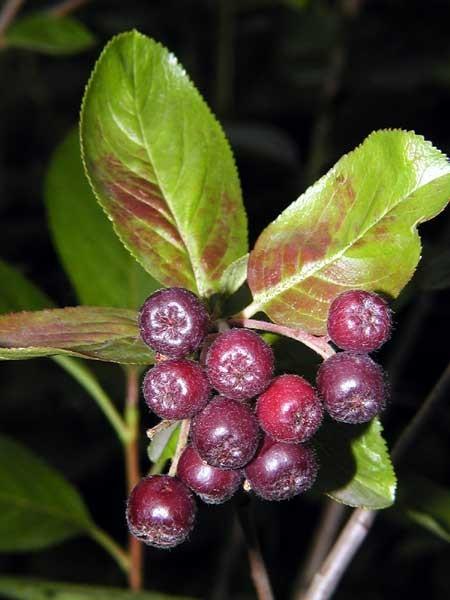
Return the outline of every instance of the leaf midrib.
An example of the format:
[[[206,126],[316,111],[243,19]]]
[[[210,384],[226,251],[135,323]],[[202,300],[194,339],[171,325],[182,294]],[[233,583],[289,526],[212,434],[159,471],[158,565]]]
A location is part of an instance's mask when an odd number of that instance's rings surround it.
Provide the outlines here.
[[[197,278],[197,269],[195,269],[185,237],[183,230],[180,226],[178,219],[168,201],[169,196],[166,191],[160,180],[150,147],[144,134],[144,129],[140,113],[136,105],[137,98],[136,57],[136,43],[138,35],[136,32],[133,37],[133,91],[134,109],[139,127],[139,131],[143,146],[147,152],[148,158],[155,174],[156,182],[163,195],[164,200],[175,223],[179,234],[182,240],[190,266],[197,292],[200,292],[199,285]],[[154,61],[154,57],[152,57],[152,61]]]

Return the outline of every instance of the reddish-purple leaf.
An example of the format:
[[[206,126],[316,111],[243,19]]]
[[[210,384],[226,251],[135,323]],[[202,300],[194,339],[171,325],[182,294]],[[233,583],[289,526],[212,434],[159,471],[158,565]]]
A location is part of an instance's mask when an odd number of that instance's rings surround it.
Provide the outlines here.
[[[55,309],[32,312],[23,312],[0,315],[0,359],[8,360],[67,354],[92,359],[129,364],[147,364],[153,362],[153,355],[140,339],[137,323],[137,313],[131,310],[100,307],[76,307],[72,308]]]

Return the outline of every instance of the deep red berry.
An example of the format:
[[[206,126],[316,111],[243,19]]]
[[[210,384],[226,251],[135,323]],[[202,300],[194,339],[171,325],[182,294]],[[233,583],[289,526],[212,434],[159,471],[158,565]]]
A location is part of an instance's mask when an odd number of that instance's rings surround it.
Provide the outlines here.
[[[208,312],[202,302],[191,292],[182,288],[169,288],[157,291],[146,300],[140,311],[139,318],[139,324],[141,336],[144,342],[157,352],[172,358],[180,358],[197,350],[206,335],[209,324]]]
[[[230,470],[220,469],[207,464],[200,456],[195,448],[190,445],[184,449],[178,464],[177,474],[180,479],[205,502],[211,504],[219,504],[224,502],[230,498],[235,492],[239,486],[243,478],[241,470]]]
[[[221,334],[214,340],[209,349],[206,358],[207,374],[212,386],[221,393],[232,399],[247,399],[259,394],[267,387],[272,376],[274,363],[274,357],[271,349],[258,334],[250,330],[242,329],[232,329]]]
[[[192,424],[192,438],[193,444],[204,461],[213,466],[224,469],[240,469],[251,460],[257,449],[259,438],[259,429],[257,421],[252,411],[246,404],[220,396],[212,400],[201,412],[196,415]]]
[[[340,348],[359,352],[370,352],[377,349],[389,338],[392,326],[390,309],[385,301],[377,294],[360,290],[352,290],[341,294],[331,304],[328,317],[328,333],[332,341]]]
[[[131,533],[140,540],[148,545],[160,548],[171,548],[183,542],[187,537],[194,525],[196,510],[195,501],[192,494],[182,482],[175,478],[165,475],[156,475],[142,479],[133,489],[128,499],[126,515],[128,526]]]
[[[244,473],[254,492],[259,496],[267,500],[283,500],[288,499],[305,491],[313,485],[317,476],[318,466],[314,451],[310,447],[297,444],[289,444],[281,442],[276,442],[268,437],[266,437],[263,444],[252,461],[245,468]]]
[[[209,398],[210,392],[210,386],[204,370],[198,363],[185,359],[172,359],[159,363],[148,371],[143,381],[143,393],[148,407],[161,418],[172,420],[190,418],[205,406]]]
[[[343,352],[334,355],[326,360],[318,370],[317,384],[319,392],[324,401],[325,407],[331,417],[338,421],[355,424],[369,421],[383,409],[385,405],[386,388],[383,369],[367,355],[350,352]]]
[[[256,413],[259,423],[263,430],[273,438],[279,441],[298,443],[306,441],[316,432],[321,423],[323,415],[322,405],[313,387],[304,378],[291,374],[287,374],[275,378],[264,393],[259,397],[256,408]]]

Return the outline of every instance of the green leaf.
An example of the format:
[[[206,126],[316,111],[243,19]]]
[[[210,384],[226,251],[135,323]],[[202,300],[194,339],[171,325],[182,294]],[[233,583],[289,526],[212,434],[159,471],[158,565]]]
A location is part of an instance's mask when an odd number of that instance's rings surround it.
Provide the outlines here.
[[[36,286],[23,276],[20,271],[14,268],[4,261],[0,259],[0,280],[2,284],[0,291],[0,313],[4,313],[21,310],[37,310],[53,306],[53,303],[49,297]]]
[[[396,483],[396,478],[385,441],[382,436],[382,426],[376,417],[368,424],[360,426],[350,426],[343,424],[328,422],[323,425],[315,439],[315,445],[318,451],[320,466],[318,488],[336,501],[354,507],[362,507],[368,509],[381,509],[392,505],[395,499]]]
[[[78,53],[91,47],[95,42],[95,38],[81,22],[71,17],[57,17],[43,12],[30,15],[15,21],[5,34],[5,43],[10,47],[26,49],[53,55],[66,55]]]
[[[421,476],[410,476],[401,479],[401,507],[408,517],[418,524],[427,529],[445,541],[450,542],[450,491],[447,489]]]
[[[223,294],[229,296],[236,292],[244,283],[247,277],[247,268],[249,255],[247,254],[232,262],[224,271],[221,278],[221,289]]]
[[[56,472],[22,446],[4,436],[0,436],[0,552],[37,550],[64,540],[92,528],[93,524],[85,506],[77,491]]]
[[[164,470],[166,463],[174,457],[176,451],[180,430],[180,422],[176,422],[167,429],[156,434],[147,448],[147,453],[150,460],[153,464],[151,470],[151,474],[159,474]]]
[[[82,145],[87,172],[98,200],[113,221],[115,229],[124,244],[150,274],[166,286],[180,285],[206,297],[221,291],[221,276],[226,267],[246,252],[246,218],[242,203],[239,181],[231,151],[220,126],[174,56],[158,43],[134,31],[116,36],[106,47],[98,61],[87,88],[83,103],[81,125]]]
[[[184,597],[163,594],[156,592],[135,592],[116,588],[81,585],[76,585],[65,583],[57,583],[25,578],[0,577],[0,596],[12,600],[62,600],[193,600],[183,596]]]
[[[63,263],[64,267],[72,282],[82,303],[87,305],[138,308],[151,293],[161,287],[136,261],[123,246],[117,237],[109,220],[97,202],[85,175],[81,159],[78,131],[73,130],[57,149],[52,159],[46,179],[45,194],[50,226],[54,241]]]
[[[75,307],[70,308],[14,313],[0,316],[0,359],[10,360],[67,354],[85,358],[129,364],[150,364],[153,360],[153,355],[140,339],[137,323],[137,313],[131,310],[100,307]]]
[[[335,296],[345,290],[355,288],[373,290],[396,297],[412,276],[420,257],[421,248],[416,226],[434,217],[445,207],[450,196],[450,166],[445,156],[421,137],[411,132],[395,130],[374,132],[357,149],[341,158],[331,170],[311,187],[263,231],[250,255],[247,279],[255,300],[243,313],[248,317],[262,309],[273,321],[295,327],[300,327],[314,334],[325,334],[328,306]]]

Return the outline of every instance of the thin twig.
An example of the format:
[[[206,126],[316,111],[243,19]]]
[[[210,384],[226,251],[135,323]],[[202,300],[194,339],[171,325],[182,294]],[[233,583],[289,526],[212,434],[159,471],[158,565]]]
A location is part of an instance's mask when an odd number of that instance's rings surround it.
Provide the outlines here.
[[[262,556],[256,529],[251,508],[251,504],[248,499],[244,504],[239,504],[237,508],[237,512],[247,548],[250,567],[251,575],[257,594],[258,600],[274,600],[274,596],[272,590],[265,563]]]
[[[238,320],[234,318],[229,320],[229,323],[252,329],[257,329],[274,333],[285,336],[300,342],[312,349],[323,358],[326,359],[333,355],[335,352],[332,347],[328,344],[327,339],[329,338],[311,335],[303,330],[280,325],[269,322],[243,318]]]
[[[328,553],[336,537],[345,512],[346,507],[338,503],[331,499],[326,499],[324,507],[316,530],[313,536],[307,558],[300,572],[296,583],[293,589],[292,600],[301,600],[305,592],[308,588],[315,574],[322,564]]]
[[[304,600],[328,600],[336,589],[347,567],[368,533],[378,512],[362,509],[355,509],[320,569],[315,575],[309,588],[303,596]],[[430,415],[440,400],[445,396],[445,392],[450,384],[450,364],[449,364],[425,400],[422,406],[402,433],[393,448],[392,455],[395,463],[398,463],[415,437],[427,421]]]
[[[0,12],[0,38],[4,35],[7,29],[12,23],[14,20],[16,15],[26,0],[6,0]]]
[[[68,15],[82,7],[82,6],[86,4],[91,0],[65,0],[51,8],[49,11],[50,14],[56,17],[63,17]]]
[[[177,445],[174,456],[172,460],[170,468],[168,472],[169,476],[175,476],[176,474],[179,460],[188,440],[190,428],[190,419],[184,419],[181,424]]]
[[[136,367],[129,367],[127,370],[127,386],[126,397],[125,418],[129,432],[129,440],[125,449],[125,461],[128,492],[130,492],[140,480],[138,430],[139,415],[138,410],[139,389],[138,380],[138,371]],[[129,539],[130,566],[129,577],[129,586],[134,592],[142,589],[143,548],[142,543],[130,534]]]
[[[305,166],[305,180],[307,184],[313,183],[321,173],[326,159],[326,149],[328,144],[333,121],[332,108],[335,100],[341,88],[343,75],[348,56],[347,39],[350,26],[361,10],[363,0],[341,0],[338,5],[340,20],[340,31],[337,36],[335,45],[331,48],[327,70],[323,82],[318,102],[318,113],[312,130],[310,146],[307,162]]]

